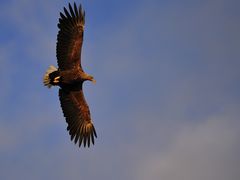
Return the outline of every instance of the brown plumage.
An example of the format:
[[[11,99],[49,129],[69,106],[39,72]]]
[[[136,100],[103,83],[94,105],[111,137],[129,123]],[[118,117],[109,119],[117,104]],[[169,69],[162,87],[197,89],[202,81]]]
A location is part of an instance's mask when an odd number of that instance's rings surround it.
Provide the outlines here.
[[[57,45],[56,49],[57,55],[58,69],[51,65],[44,76],[44,85],[49,87],[54,86],[59,86],[59,97],[61,106],[68,125],[67,129],[71,137],[75,144],[87,146],[89,147],[91,143],[94,144],[94,140],[97,136],[92,120],[91,121],[90,111],[84,96],[82,88],[83,82],[87,80],[95,82],[94,78],[83,71],[81,64],[81,51],[83,40],[84,29],[85,19],[85,13],[82,9],[81,4],[78,9],[75,2],[73,8],[69,2],[69,12],[64,6],[64,13],[60,12],[60,16],[58,25],[59,31],[57,37]]]

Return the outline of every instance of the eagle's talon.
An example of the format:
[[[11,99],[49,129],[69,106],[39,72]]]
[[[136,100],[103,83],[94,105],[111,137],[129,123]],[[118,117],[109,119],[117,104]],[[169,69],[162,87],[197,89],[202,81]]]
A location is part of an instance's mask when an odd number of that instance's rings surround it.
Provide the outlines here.
[[[58,76],[54,78],[53,82],[55,83],[59,83],[60,76]]]

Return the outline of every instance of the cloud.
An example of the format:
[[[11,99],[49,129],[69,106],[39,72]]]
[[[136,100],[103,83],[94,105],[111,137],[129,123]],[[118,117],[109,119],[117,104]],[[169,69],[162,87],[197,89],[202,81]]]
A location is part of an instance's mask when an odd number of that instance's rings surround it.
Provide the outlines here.
[[[203,179],[210,180],[224,180],[226,179],[237,180],[240,175],[238,167],[240,166],[240,159],[238,155],[240,148],[238,137],[240,136],[239,129],[240,124],[238,120],[239,112],[238,114],[239,108],[234,110],[229,110],[222,114],[222,113],[209,118],[197,124],[190,124],[183,126],[181,131],[175,135],[175,138],[169,147],[165,152],[152,154],[148,157],[144,158],[139,169],[138,178],[145,179],[154,179],[171,180],[175,179],[182,180],[199,180]]]

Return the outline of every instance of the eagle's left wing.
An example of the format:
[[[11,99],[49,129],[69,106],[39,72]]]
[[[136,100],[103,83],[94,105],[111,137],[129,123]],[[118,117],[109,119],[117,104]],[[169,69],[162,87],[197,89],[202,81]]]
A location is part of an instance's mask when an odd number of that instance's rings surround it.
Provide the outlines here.
[[[94,137],[98,137],[97,136],[95,129],[91,120],[89,108],[85,100],[82,89],[73,91],[69,90],[59,89],[59,95],[60,101],[64,116],[66,117],[66,120],[68,124],[67,130],[68,130],[72,140],[74,139],[75,145],[78,141],[80,147],[83,142],[84,147],[87,145],[89,148],[91,141],[93,145],[94,143]]]
[[[57,45],[56,49],[58,65],[60,70],[67,70],[80,67],[81,69],[81,50],[83,41],[83,37],[85,20],[85,13],[82,9],[80,4],[79,9],[74,2],[74,7],[73,9],[70,3],[69,4],[69,12],[64,6],[64,14],[60,12],[59,24],[58,22],[59,31],[57,37]]]

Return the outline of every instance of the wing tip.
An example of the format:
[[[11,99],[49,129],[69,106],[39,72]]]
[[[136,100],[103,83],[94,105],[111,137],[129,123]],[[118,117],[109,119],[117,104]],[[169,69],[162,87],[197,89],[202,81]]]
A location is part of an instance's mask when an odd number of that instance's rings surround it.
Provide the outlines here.
[[[79,128],[77,132],[72,132],[70,128],[67,128],[68,131],[69,129],[69,133],[71,137],[71,141],[75,142],[74,143],[74,144],[78,144],[79,148],[82,146],[85,148],[87,147],[89,148],[90,146],[95,144],[95,138],[97,138],[97,134],[94,126],[92,122],[88,123],[83,123]]]
[[[68,3],[68,9],[67,6],[64,6],[63,9],[64,12],[67,17],[71,14],[73,18],[76,17],[78,17],[84,19],[85,17],[85,11],[82,6],[82,4],[79,4],[78,8],[77,9],[77,5],[74,1],[73,5],[70,3]],[[60,14],[62,13],[61,11]],[[69,17],[71,17],[70,15]]]
[[[79,23],[84,29],[85,21],[85,13],[84,9],[83,9],[81,4],[80,3],[78,9],[77,6],[75,2],[73,4],[69,3],[68,2],[68,6],[63,7],[63,11],[59,13],[61,14],[60,15],[58,27],[61,28],[65,25],[71,25],[73,26]]]

